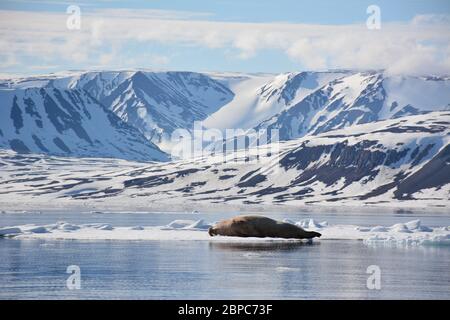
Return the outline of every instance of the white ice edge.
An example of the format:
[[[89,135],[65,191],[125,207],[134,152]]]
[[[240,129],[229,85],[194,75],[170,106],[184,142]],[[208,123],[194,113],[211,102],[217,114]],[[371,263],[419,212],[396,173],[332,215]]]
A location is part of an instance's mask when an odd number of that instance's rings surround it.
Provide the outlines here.
[[[210,237],[207,230],[214,223],[208,223],[203,220],[175,220],[164,226],[149,226],[115,227],[108,224],[97,223],[76,225],[61,221],[53,224],[43,225],[23,225],[0,228],[0,237],[13,237],[17,239],[78,240],[123,240],[192,241],[246,242],[300,241],[295,239],[226,237],[222,236]],[[326,222],[319,223],[313,219],[305,219],[295,222],[286,219],[285,222],[293,223],[306,229],[320,232],[322,237],[313,241],[332,240],[362,240],[369,245],[450,245],[450,226],[445,226],[432,228],[421,225],[420,220],[415,220],[405,223],[398,223],[391,226],[379,226],[363,227],[355,225],[330,225]]]

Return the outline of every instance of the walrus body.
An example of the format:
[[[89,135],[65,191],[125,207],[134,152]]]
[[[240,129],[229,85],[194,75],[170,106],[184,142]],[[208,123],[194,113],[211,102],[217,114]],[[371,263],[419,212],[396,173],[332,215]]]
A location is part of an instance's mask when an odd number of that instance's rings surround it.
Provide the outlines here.
[[[257,216],[248,215],[244,216],[239,216],[226,220],[221,221],[208,230],[210,236],[221,235],[226,236],[249,237],[262,237],[285,238],[308,239],[321,236],[320,233],[312,231],[307,231],[295,225],[278,221],[262,216]]]

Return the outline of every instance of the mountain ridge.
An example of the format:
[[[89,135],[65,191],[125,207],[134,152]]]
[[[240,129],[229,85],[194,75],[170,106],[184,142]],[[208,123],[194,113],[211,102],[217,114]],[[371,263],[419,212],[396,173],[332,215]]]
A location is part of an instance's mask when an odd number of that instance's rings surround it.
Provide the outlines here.
[[[217,129],[223,131],[227,128],[249,130],[279,130],[281,141],[314,135],[359,124],[435,111],[450,110],[450,78],[427,76],[390,76],[379,70],[365,71],[341,70],[313,72],[290,72],[276,75],[270,74],[170,72],[134,71],[97,71],[12,79],[0,81],[0,91],[36,89],[80,90],[85,92],[112,112],[124,122],[136,129],[150,141],[169,153],[172,146],[171,135],[177,128],[192,132],[194,123],[199,122],[205,129]]]
[[[0,90],[0,99],[5,116],[0,119],[0,147],[9,148],[21,153],[42,153],[56,155],[81,157],[86,156],[123,158],[131,160],[168,161],[168,156],[156,146],[143,137],[137,130],[119,119],[115,114],[107,109],[86,92],[78,89],[65,90],[41,87],[35,88]]]
[[[71,160],[72,166],[64,159],[46,158],[23,155],[19,157],[7,153],[0,156],[5,183],[0,184],[0,201],[5,202],[11,195],[28,203],[57,200],[60,205],[98,204],[119,205],[131,199],[135,207],[149,207],[163,205],[254,205],[259,206],[272,205],[303,206],[307,205],[386,206],[444,208],[448,205],[450,190],[450,122],[450,112],[431,112],[426,114],[410,116],[357,125],[312,136],[308,136],[280,143],[280,153],[260,157],[258,161],[248,161],[256,149],[237,152],[235,160],[224,162],[221,156],[210,156],[164,163],[145,164],[123,161],[97,159],[88,163],[83,159]],[[34,167],[37,175],[16,177],[17,170],[25,165]],[[65,163],[62,171],[61,163]]]

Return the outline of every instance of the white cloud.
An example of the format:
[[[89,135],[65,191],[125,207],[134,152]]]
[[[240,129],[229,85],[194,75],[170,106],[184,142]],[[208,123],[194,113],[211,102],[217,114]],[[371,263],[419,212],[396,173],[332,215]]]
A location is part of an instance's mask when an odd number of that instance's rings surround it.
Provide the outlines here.
[[[159,66],[166,65],[170,62],[170,58],[164,55],[152,54],[149,58],[149,62],[154,66]]]
[[[17,61],[27,57],[46,59],[49,63],[58,58],[90,65],[117,65],[123,60],[128,50],[128,44],[133,41],[144,44],[158,43],[224,49],[224,54],[231,49],[239,51],[237,59],[250,59],[259,51],[265,49],[274,49],[281,50],[291,59],[300,63],[308,69],[344,68],[373,69],[385,69],[394,73],[443,73],[450,74],[450,24],[443,18],[417,16],[409,23],[383,23],[380,30],[368,30],[364,24],[356,25],[315,25],[284,23],[248,23],[193,20],[208,14],[202,14],[156,10],[134,10],[110,9],[88,13],[82,13],[82,30],[67,30],[66,25],[66,14],[36,12],[0,11],[0,39],[8,45],[0,45],[0,55],[13,54]],[[142,51],[141,57],[136,57],[135,62],[146,60],[151,64],[169,64],[169,58]]]
[[[424,25],[437,24],[437,25],[441,24],[445,24],[450,25],[450,15],[446,14],[423,14],[421,15],[416,15],[412,20],[412,24],[417,25]]]
[[[126,9],[123,8],[119,9],[104,9],[93,11],[93,13],[101,15],[110,18],[122,18],[126,17],[128,19],[153,19],[176,20],[184,20],[208,18],[213,16],[213,14],[208,12],[198,12],[175,10],[147,9]]]
[[[2,53],[0,53],[0,68],[8,68],[10,67],[19,65],[19,63],[16,58],[14,54],[6,52]],[[0,46],[6,44],[2,44],[0,41]]]

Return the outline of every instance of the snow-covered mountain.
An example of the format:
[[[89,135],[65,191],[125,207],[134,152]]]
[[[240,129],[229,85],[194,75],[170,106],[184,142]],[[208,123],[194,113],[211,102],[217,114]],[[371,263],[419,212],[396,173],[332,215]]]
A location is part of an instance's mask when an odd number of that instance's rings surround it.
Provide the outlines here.
[[[104,160],[88,161],[84,159],[70,160],[51,157],[15,156],[9,152],[3,152],[0,158],[5,183],[0,184],[0,202],[7,202],[11,194],[25,203],[56,201],[62,205],[101,204],[120,207],[130,199],[135,207],[150,207],[155,204],[179,204],[195,206],[199,204],[286,204],[290,205],[327,204],[373,205],[446,208],[450,200],[450,112],[432,112],[422,115],[416,115],[364,124],[288,141],[281,143],[280,152],[262,157],[257,161],[247,161],[254,151],[238,153],[236,160],[226,162],[219,156],[148,165],[124,161]],[[18,169],[28,165],[36,170],[33,176],[17,176]]]
[[[45,86],[41,87],[17,88],[0,88],[0,148],[8,148],[20,153],[44,153],[48,154],[81,157],[87,156],[120,158],[133,160],[160,161],[168,160],[168,156],[148,140],[137,130],[124,122],[112,112],[99,103],[85,91],[80,89],[65,90]]]
[[[251,128],[292,106],[299,102],[311,93],[328,83],[351,73],[348,71],[336,71],[334,72],[304,72],[288,73],[276,75],[270,74],[210,74],[213,78],[223,83],[235,94],[234,99],[219,110],[207,118],[203,123],[205,127],[222,129],[233,128]]]
[[[123,120],[143,133],[150,141],[162,145],[168,142],[173,131],[178,128],[187,129],[192,129],[194,122],[203,120],[233,99],[234,94],[224,85],[205,74],[190,72],[163,72],[123,71],[117,72],[104,71],[100,72],[80,72],[42,77],[33,77],[14,80],[3,86],[9,85],[22,88],[32,86],[84,90],[117,115]]]
[[[359,72],[347,70],[338,71],[289,73],[278,75],[252,75],[242,76],[226,74],[213,76],[218,80],[226,83],[235,94],[234,99],[204,121],[204,127],[224,129],[228,128],[259,129],[278,129],[280,140],[288,140],[360,124],[435,111],[450,110],[450,77],[426,77],[389,75],[381,71],[373,71]]]
[[[313,135],[332,130],[344,128],[357,124],[368,123],[381,120],[398,118],[404,116],[421,114],[432,111],[450,110],[450,78],[391,76],[385,76],[383,72],[359,72],[347,74],[318,87],[293,104],[288,105],[283,110],[257,125],[254,129],[279,129],[280,139],[287,140],[308,135]]]
[[[116,156],[125,149],[118,145],[112,148],[121,152],[96,147],[90,148],[91,142],[83,137],[81,131],[68,130],[86,145],[64,148],[60,142],[39,143],[33,136],[46,140],[45,136],[65,140],[54,132],[61,134],[60,130],[47,126],[40,128],[34,120],[32,110],[24,104],[24,95],[34,93],[35,99],[45,99],[38,91],[46,92],[57,104],[61,104],[53,93],[60,92],[61,97],[77,95],[79,99],[63,98],[71,106],[66,118],[71,118],[73,110],[85,110],[84,101],[97,105],[102,105],[166,152],[170,152],[172,144],[169,139],[175,129],[191,129],[195,121],[201,121],[204,127],[222,130],[229,128],[240,129],[278,129],[280,140],[289,140],[318,134],[359,124],[450,109],[450,78],[440,77],[392,76],[380,71],[365,71],[338,70],[336,71],[287,73],[278,75],[267,74],[215,73],[131,71],[109,71],[75,72],[4,80],[0,81],[0,104],[5,105],[0,129],[3,131],[2,146],[26,150],[55,154],[67,154],[67,150],[82,148],[73,155]],[[12,92],[19,92],[18,107],[30,121],[30,125],[21,130],[14,127],[20,123]],[[73,122],[80,121],[94,127],[103,126],[90,119],[84,111]],[[138,137],[139,141],[147,145],[142,150],[155,150]],[[50,121],[55,115],[48,114],[43,118]],[[21,138],[17,136],[16,130],[29,138]],[[134,151],[141,152],[141,147],[132,146]],[[157,151],[149,157],[158,160]],[[67,104],[62,102],[61,108],[65,109]],[[79,128],[73,124],[67,128]],[[26,148],[15,140],[21,140]],[[140,155],[132,159],[143,159]],[[42,133],[46,130],[50,130],[47,135]],[[37,129],[43,137],[35,133]],[[102,139],[93,137],[92,141]]]
[[[203,120],[233,98],[233,93],[226,87],[207,76],[199,73],[185,72],[168,72],[158,73],[137,71],[125,78],[121,72],[114,77],[110,77],[113,83],[105,86],[104,73],[91,74],[87,76],[95,76],[91,80],[81,87],[91,93],[96,95],[99,100],[122,119],[131,125],[137,128],[150,140],[158,144],[166,142],[170,139],[171,134],[175,129],[182,128],[192,129],[194,121]],[[108,90],[111,86],[115,89]],[[100,90],[106,86],[106,90]],[[84,80],[80,78],[79,83]],[[119,84],[114,87],[114,83]]]
[[[200,73],[187,72],[111,71],[81,72],[0,81],[0,88],[54,88],[68,90],[83,90],[166,151],[171,151],[168,139],[173,131],[178,128],[191,130],[195,121],[202,121],[203,127],[221,129],[279,129],[281,140],[287,140],[359,124],[434,111],[450,110],[450,78],[440,77],[390,76],[381,71],[362,72],[345,70],[322,72],[301,72],[280,74]]]

